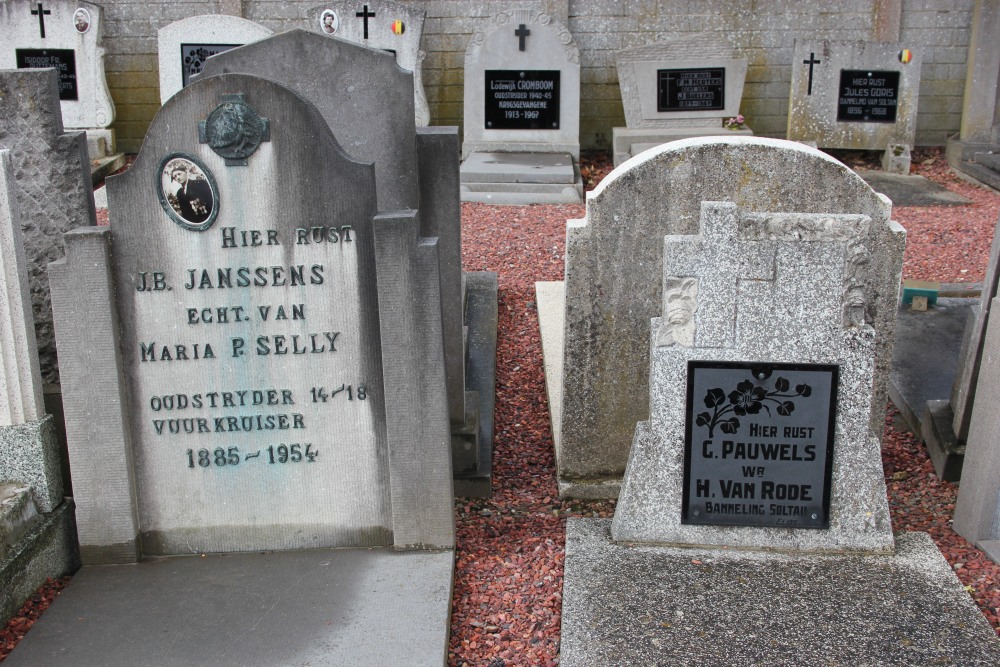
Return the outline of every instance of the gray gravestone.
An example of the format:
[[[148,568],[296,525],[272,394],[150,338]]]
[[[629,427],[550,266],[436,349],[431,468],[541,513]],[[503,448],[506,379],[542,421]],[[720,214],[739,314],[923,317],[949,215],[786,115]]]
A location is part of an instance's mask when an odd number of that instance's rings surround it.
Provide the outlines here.
[[[616,166],[633,156],[656,145],[688,137],[725,134],[752,135],[752,131],[742,123],[726,126],[725,121],[736,118],[739,114],[748,60],[734,58],[729,44],[708,34],[659,41],[655,44],[623,50],[616,55],[616,63],[627,128],[613,128],[613,159]]]
[[[494,15],[490,27],[473,35],[465,55],[464,122],[463,160],[461,175],[463,201],[480,201],[503,204],[549,203],[579,203],[582,197],[582,183],[575,162],[579,157],[580,67],[579,51],[569,31],[547,14],[527,9],[502,10]]]
[[[842,164],[814,150],[784,141],[738,137],[682,140],[657,149],[626,172],[614,171],[588,198],[587,218],[567,223],[565,283],[538,283],[546,362],[553,371],[547,375],[561,495],[617,497],[636,422],[648,419],[649,373],[648,320],[659,314],[662,302],[662,252],[659,244],[649,242],[666,234],[696,234],[701,200],[731,201],[750,213],[764,211],[865,215],[873,220],[867,244],[873,256],[870,281],[873,296],[866,301],[867,319],[878,333],[874,393],[869,416],[873,431],[880,434],[885,407],[895,308],[903,250],[889,220],[890,204]],[[551,308],[564,313],[563,325],[544,312]],[[562,369],[554,369],[555,359],[562,359]],[[555,329],[545,326],[546,321],[555,322]],[[655,186],[641,184],[648,178]]]
[[[1000,655],[1000,642],[927,534],[892,533],[879,447],[871,419],[877,395],[878,328],[872,319],[883,267],[901,262],[904,230],[888,220],[888,208],[870,213],[801,212],[782,205],[780,195],[753,212],[734,202],[701,201],[696,232],[663,236],[662,301],[646,330],[651,353],[649,419],[638,424],[614,520],[576,518],[568,521],[560,663],[574,667],[645,664],[651,655],[664,664],[683,664],[696,654],[706,664],[737,664],[754,654],[779,664],[909,664],[914,663],[993,664]],[[774,181],[786,182],[795,171],[830,168],[830,158],[787,142],[732,140],[726,167],[737,179],[748,164],[770,164],[775,148],[787,158],[771,171]],[[705,143],[687,139],[637,157],[611,178],[627,179],[634,192],[661,195],[662,173],[642,167],[665,157],[676,164]],[[854,197],[857,211],[873,194],[858,178],[837,184],[844,199]],[[756,187],[774,194],[769,181],[756,181]],[[803,634],[788,631],[795,625],[809,629]],[[880,240],[871,227],[883,227]]]
[[[790,140],[812,142],[823,148],[883,150],[883,167],[886,172],[908,174],[916,129],[921,63],[921,53],[906,48],[905,44],[796,39],[792,65],[792,80],[786,137]]]
[[[63,234],[73,229],[97,224],[88,165],[86,138],[81,132],[64,133],[58,98],[58,74],[53,70],[13,70],[0,72],[0,148],[10,150],[16,169],[16,191],[28,262],[28,276],[43,383],[58,384],[59,376],[53,327],[47,264],[63,256]]]
[[[1000,384],[1000,328],[992,318],[982,333],[981,366],[978,370],[975,388],[975,403],[968,408],[971,414],[961,480],[954,518],[954,530],[983,550],[996,562],[1000,562],[1000,445],[1000,422],[996,414],[997,388]],[[991,310],[998,308],[998,298],[992,298]]]
[[[49,577],[60,577],[76,568],[72,520],[72,502],[63,502],[60,453],[52,417],[44,414],[40,376],[27,282],[27,270],[10,152],[2,149],[0,156],[0,475],[0,580],[4,581],[0,596],[0,623],[6,622],[21,606],[25,599]]]
[[[272,30],[244,18],[222,14],[213,14],[189,17],[162,27],[157,32],[157,43],[161,105],[191,82],[196,75],[200,74],[206,60],[210,57],[230,49],[265,38],[273,34]]]
[[[53,268],[62,348],[76,350],[83,330],[115,329],[121,353],[107,352],[122,374],[120,388],[100,392],[107,400],[93,407],[93,369],[76,361],[66,372],[65,405],[83,554],[119,548],[119,542],[103,539],[103,531],[126,529],[132,541],[141,534],[144,554],[351,546],[450,546],[453,540],[447,458],[448,432],[440,335],[436,245],[431,239],[416,244],[417,212],[377,215],[373,170],[348,159],[316,110],[286,89],[260,79],[231,75],[211,78],[161,110],[131,170],[109,182],[111,227],[69,237],[67,260]],[[122,436],[101,443],[112,451],[100,455],[86,432],[96,422],[122,425]],[[106,281],[86,279],[82,272],[101,271],[81,261],[111,243]],[[90,476],[93,458],[113,459],[120,473]],[[91,508],[116,478],[119,495]],[[91,287],[109,281],[115,297]],[[405,376],[412,368],[426,385]],[[79,303],[94,314],[81,316]]]
[[[349,155],[357,161],[374,163],[379,211],[421,207],[421,235],[438,239],[450,421],[452,425],[455,473],[461,495],[489,495],[490,490],[496,325],[487,323],[496,308],[496,276],[491,273],[466,274],[464,294],[461,266],[461,233],[458,185],[458,141],[456,128],[416,128],[413,119],[412,73],[400,69],[389,55],[338,39],[300,30],[293,30],[212,58],[204,67],[203,77],[228,72],[252,73],[285,85],[315,104]],[[314,71],[327,72],[326,85],[317,86]],[[477,313],[482,308],[484,317],[464,319],[464,312]],[[463,326],[481,335],[465,337]]]
[[[426,55],[420,48],[426,11],[389,0],[339,0],[312,8],[306,12],[310,30],[328,36],[332,36],[369,47],[387,51],[394,55],[399,66],[413,73],[413,80],[415,120],[418,126],[428,126],[430,121],[430,112],[422,81],[422,64]]]

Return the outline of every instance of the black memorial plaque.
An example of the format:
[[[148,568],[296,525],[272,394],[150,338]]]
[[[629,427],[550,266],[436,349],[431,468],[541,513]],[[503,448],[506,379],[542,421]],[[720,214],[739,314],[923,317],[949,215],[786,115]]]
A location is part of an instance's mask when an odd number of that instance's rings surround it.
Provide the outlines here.
[[[559,88],[561,71],[557,70],[485,70],[485,129],[545,130],[558,129],[560,120],[559,115],[560,97]]]
[[[181,44],[182,87],[187,87],[195,75],[200,74],[207,58],[243,45],[239,44]]]
[[[692,361],[688,362],[687,413],[682,524],[814,528],[828,528],[838,372],[836,365],[780,364]]]
[[[657,70],[657,112],[663,112],[724,110],[725,106],[725,68],[704,68],[702,69],[665,69]]]
[[[78,91],[74,49],[16,49],[16,67],[20,69],[41,68],[54,68],[58,70],[59,76],[59,99],[74,101],[79,100]]]
[[[837,112],[837,121],[842,122],[877,122],[892,123],[896,121],[899,93],[900,71],[841,70]]]

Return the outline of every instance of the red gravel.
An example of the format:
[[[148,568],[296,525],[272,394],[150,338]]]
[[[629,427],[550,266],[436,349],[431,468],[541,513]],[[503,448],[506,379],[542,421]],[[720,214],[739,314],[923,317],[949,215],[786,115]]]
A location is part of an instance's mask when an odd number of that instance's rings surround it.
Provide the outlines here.
[[[48,607],[70,580],[68,576],[56,580],[48,579],[24,604],[17,614],[0,631],[0,663],[4,660],[34,623]]]
[[[449,663],[453,667],[498,667],[558,665],[566,516],[612,516],[614,501],[559,501],[557,493],[533,282],[562,279],[565,220],[584,216],[584,206],[502,207],[462,204],[464,269],[497,271],[500,286],[493,498],[486,500],[456,500],[457,546]],[[904,277],[945,282],[982,281],[1000,205],[1000,194],[969,184],[950,173],[940,149],[916,149],[913,171],[973,200],[969,206],[895,208],[893,217],[908,230]],[[894,529],[928,531],[990,622],[1000,634],[1000,565],[994,564],[951,529],[957,486],[937,479],[923,447],[905,429],[897,428],[891,414],[886,426],[883,458]],[[589,190],[612,169],[607,155],[585,156],[581,170]],[[18,629],[0,634],[0,660],[33,621],[23,610],[15,619]],[[873,154],[851,153],[839,156],[850,166],[875,167]],[[43,595],[52,596],[50,587],[42,587]]]

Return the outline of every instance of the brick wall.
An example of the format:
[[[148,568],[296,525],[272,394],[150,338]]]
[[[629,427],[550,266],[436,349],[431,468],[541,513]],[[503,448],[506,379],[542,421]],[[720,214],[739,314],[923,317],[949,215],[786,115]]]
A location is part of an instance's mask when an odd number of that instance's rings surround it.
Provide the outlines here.
[[[582,92],[581,144],[585,148],[609,148],[612,127],[625,125],[613,57],[619,49],[652,43],[661,38],[707,32],[720,33],[733,45],[736,55],[750,60],[742,108],[757,135],[784,137],[789,93],[793,44],[796,38],[851,40],[896,39],[921,52],[923,60],[917,143],[943,144],[947,136],[959,130],[967,51],[974,0],[839,0],[834,3],[799,0],[532,0],[514,3],[498,0],[400,0],[424,9],[428,13],[423,35],[425,87],[434,125],[462,125],[464,51],[474,31],[487,26],[492,13],[514,6],[547,11],[569,28],[580,47]],[[276,31],[307,26],[306,13],[321,0],[206,0],[186,2],[111,0],[105,3],[108,80],[117,109],[116,129],[122,150],[137,152],[145,130],[159,106],[156,37],[159,28],[188,16],[210,13],[239,13]]]

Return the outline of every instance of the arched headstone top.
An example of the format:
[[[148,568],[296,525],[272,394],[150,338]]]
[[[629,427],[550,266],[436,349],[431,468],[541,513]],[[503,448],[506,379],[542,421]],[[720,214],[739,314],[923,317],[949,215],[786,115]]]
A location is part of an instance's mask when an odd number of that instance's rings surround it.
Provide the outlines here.
[[[480,52],[488,40],[507,38],[506,31],[511,25],[525,24],[529,29],[534,25],[541,27],[543,33],[551,33],[563,47],[568,62],[579,65],[579,50],[569,30],[561,23],[553,19],[551,15],[533,10],[525,9],[513,9],[499,12],[493,16],[489,27],[475,32],[467,49],[465,57],[467,63],[476,61],[480,57]]]

